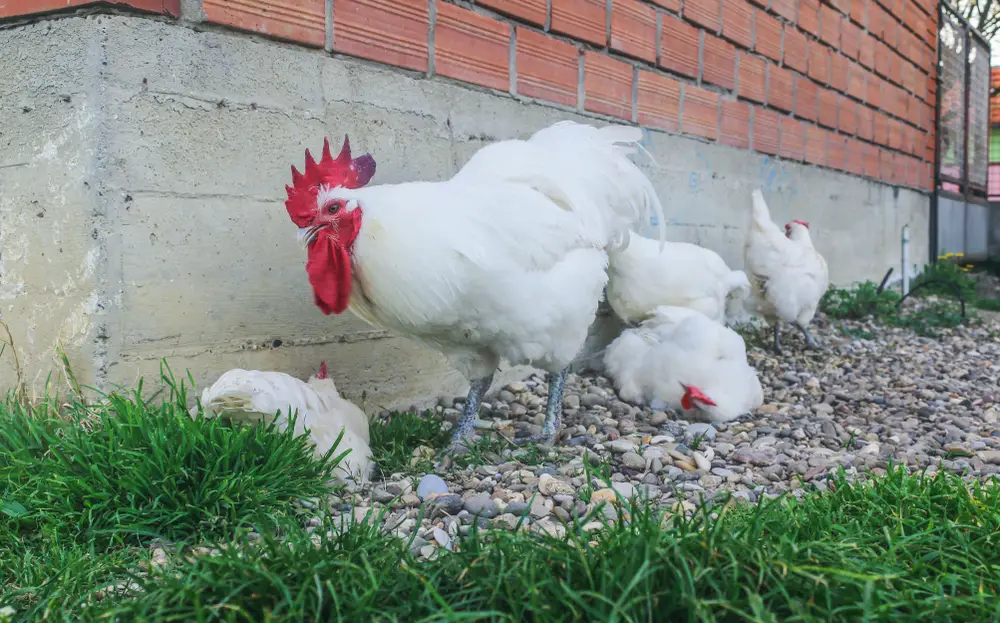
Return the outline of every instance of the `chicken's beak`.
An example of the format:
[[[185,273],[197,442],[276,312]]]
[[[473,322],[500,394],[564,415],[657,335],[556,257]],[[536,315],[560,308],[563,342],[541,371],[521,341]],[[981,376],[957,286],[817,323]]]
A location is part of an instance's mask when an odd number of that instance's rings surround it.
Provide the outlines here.
[[[297,239],[307,247],[314,241],[318,232],[326,226],[326,223],[312,225],[307,228],[300,228],[298,232]]]

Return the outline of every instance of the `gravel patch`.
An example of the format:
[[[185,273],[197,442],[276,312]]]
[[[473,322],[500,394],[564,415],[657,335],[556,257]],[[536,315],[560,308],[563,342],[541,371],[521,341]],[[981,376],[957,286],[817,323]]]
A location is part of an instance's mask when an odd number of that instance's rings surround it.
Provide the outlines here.
[[[831,322],[818,317],[812,330],[826,349],[818,352],[804,351],[801,340],[789,333],[785,354],[779,357],[748,342],[748,355],[759,372],[766,400],[754,415],[719,425],[683,421],[679,415],[621,402],[608,379],[594,374],[570,374],[566,385],[563,435],[555,447],[518,448],[499,442],[482,454],[483,464],[461,468],[446,460],[435,474],[396,474],[332,500],[333,511],[359,519],[378,514],[385,529],[410,542],[413,553],[428,559],[457,545],[456,537],[468,533],[474,524],[560,535],[577,519],[590,531],[628,511],[624,501],[639,496],[674,512],[692,512],[698,505],[748,502],[827,487],[827,479],[840,468],[857,477],[884,471],[891,461],[930,473],[945,470],[984,480],[1000,473],[1000,322],[992,315],[979,323],[945,332],[937,339],[921,338],[909,331],[863,322]],[[486,398],[481,419],[504,421],[499,433],[515,439],[540,433],[548,385],[535,377],[508,385]],[[449,421],[457,420],[464,398],[442,400],[438,410]]]

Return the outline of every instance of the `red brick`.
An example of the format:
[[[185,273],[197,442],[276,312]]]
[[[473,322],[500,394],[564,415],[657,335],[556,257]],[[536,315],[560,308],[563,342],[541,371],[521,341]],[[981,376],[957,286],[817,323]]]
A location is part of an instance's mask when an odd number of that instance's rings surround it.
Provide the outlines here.
[[[248,0],[238,3],[225,0],[205,0],[203,7],[206,18],[209,22],[220,24],[247,31],[260,33],[280,39],[302,43],[315,47],[323,47],[325,40],[325,0]],[[0,0],[0,16],[4,13],[3,2]],[[428,10],[424,2],[424,13]],[[426,21],[424,38],[426,42]],[[426,62],[426,48],[424,54]]]
[[[819,0],[799,0],[798,13],[798,26],[803,30],[815,36],[819,36]]]
[[[824,4],[821,8],[821,16],[820,21],[821,29],[820,36],[823,41],[834,48],[839,48],[840,44],[840,40],[841,22],[843,18],[836,10]]]
[[[850,18],[862,28],[866,28],[868,21],[868,0],[851,0]]]
[[[872,140],[874,136],[873,124],[874,112],[865,105],[862,104],[858,106],[858,128],[857,133],[859,137],[865,140]]]
[[[628,120],[632,120],[632,93],[633,67],[625,63],[595,52],[584,51],[584,89],[585,93],[584,110],[608,115]]]
[[[711,32],[715,33],[718,32],[721,20],[721,6],[722,0],[698,0],[691,2],[685,2],[683,8],[683,16],[689,20],[704,27]]]
[[[895,115],[897,105],[896,101],[897,93],[897,88],[883,80],[880,83],[880,93],[879,100],[881,109]]]
[[[651,62],[656,62],[656,12],[652,7],[640,3],[636,0],[615,0],[612,6],[610,47],[625,54]]]
[[[680,84],[677,80],[664,76],[646,71],[640,70],[638,77],[637,100],[638,124],[673,131],[679,130],[679,114]]]
[[[890,50],[888,46],[881,42],[876,42],[875,67],[875,71],[884,78],[889,77],[890,69]]]
[[[881,38],[883,33],[883,22],[885,18],[885,14],[883,8],[878,4],[878,0],[870,0],[868,7],[868,31],[876,37]]]
[[[426,71],[428,67],[428,3],[423,0],[338,0],[334,17],[334,51],[418,71]]]
[[[781,25],[779,21],[762,10],[756,8],[755,13],[755,48],[757,52],[768,57],[776,62],[780,62],[782,57],[782,34]]]
[[[892,149],[901,150],[903,149],[903,138],[904,126],[902,122],[894,119],[889,119],[889,145]]]
[[[856,135],[858,126],[858,104],[852,100],[841,95],[838,102],[838,127],[840,131],[848,135]]]
[[[841,25],[841,50],[844,55],[852,59],[857,59],[859,52],[862,33],[859,27],[848,20],[844,20]]]
[[[898,44],[898,35],[899,25],[889,12],[885,12],[885,17],[883,22],[882,39],[885,43],[891,47],[896,47]]]
[[[605,0],[551,0],[551,29],[555,32],[563,34],[595,44],[602,47],[607,44],[606,21],[606,10],[607,6]]]
[[[827,132],[817,126],[807,125],[805,132],[805,161],[816,165],[825,166],[827,161]]]
[[[779,155],[783,158],[799,161],[803,159],[804,155],[805,137],[805,127],[802,122],[788,117],[780,117],[780,144]]]
[[[796,21],[796,6],[797,0],[771,0],[771,10],[785,19],[794,24]]]
[[[858,58],[859,62],[868,69],[872,69],[874,67],[875,59],[875,51],[876,41],[874,37],[869,34],[862,33],[860,43]]]
[[[750,109],[750,105],[744,102],[733,100],[722,100],[721,105],[721,122],[719,142],[743,149],[749,149]]]
[[[827,160],[826,165],[831,168],[840,171],[845,170],[846,145],[846,141],[845,137],[833,133],[827,134]]]
[[[766,103],[766,62],[760,59],[745,53],[740,53],[739,64],[738,96],[761,103]]]
[[[874,142],[887,146],[889,141],[889,118],[883,114],[877,112],[873,114],[874,122]]]
[[[783,29],[784,35],[784,47],[783,56],[785,65],[803,73],[807,72],[808,62],[808,45],[806,37],[790,25],[786,24]]]
[[[445,4],[438,0],[435,30],[435,71],[440,75],[502,91],[508,91],[510,86],[510,26],[506,23],[498,21],[451,4]]]
[[[818,86],[806,78],[799,76],[795,76],[795,115],[804,119],[811,121],[815,121],[817,117]]]
[[[846,16],[850,10],[850,0],[828,0],[833,7],[842,14]]]
[[[879,170],[879,150],[875,145],[865,144],[863,146],[864,176],[876,179],[880,179]]]
[[[879,153],[879,164],[880,174],[879,179],[886,182],[894,183],[894,160],[892,152],[880,148]]]
[[[759,107],[754,107],[753,118],[753,147],[756,151],[772,155],[777,155],[779,151],[779,115],[775,111]]]
[[[704,37],[702,55],[703,63],[702,80],[731,90],[734,86],[735,76],[736,54],[735,46],[717,37],[706,33]]]
[[[548,11],[547,0],[479,0],[478,4],[485,6],[498,12],[539,26],[544,26],[546,22]]]
[[[864,171],[864,153],[863,148],[864,144],[854,139],[847,139],[845,147],[845,164],[844,169],[850,173],[857,175],[863,175]]]
[[[808,46],[809,54],[809,64],[808,75],[815,80],[822,84],[826,84],[829,79],[829,59],[830,53],[828,48],[818,41],[810,41]]]
[[[847,93],[858,100],[863,100],[866,94],[865,71],[858,63],[849,62],[848,67],[848,78]]]
[[[818,111],[817,118],[819,123],[824,126],[832,129],[836,129],[838,124],[838,94],[832,90],[820,88],[818,92]]]
[[[681,8],[681,4],[680,0],[651,0],[653,4],[657,5],[668,10],[679,12]]]
[[[794,74],[789,70],[773,65],[768,65],[769,80],[768,93],[768,105],[775,107],[788,112],[793,112],[795,103],[794,94]]]
[[[922,164],[920,161],[913,158],[907,158],[906,185],[915,188],[921,188]]]
[[[753,43],[753,9],[746,0],[724,0],[722,18],[722,36],[745,48],[751,48]]]
[[[830,70],[829,81],[830,86],[835,89],[842,92],[846,92],[848,84],[848,64],[851,62],[844,56],[833,53],[830,55],[829,66]]]
[[[879,108],[881,104],[881,87],[883,80],[873,74],[868,73],[867,78],[865,102],[873,108]]]
[[[97,3],[98,0],[4,0],[0,5],[0,18],[47,12],[70,8],[75,8]],[[180,0],[101,0],[102,2],[117,5],[127,5],[140,10],[177,17],[180,13]],[[212,20],[248,30],[261,31],[218,20]],[[244,9],[244,11],[251,12],[262,10],[261,9]],[[292,39],[298,41],[307,42],[300,39]],[[259,4],[273,4],[264,2]]]
[[[578,102],[579,52],[575,46],[530,30],[518,27],[516,35],[516,60],[517,90],[519,94],[568,106],[576,106]]]
[[[718,112],[719,97],[716,93],[691,85],[684,85],[682,121],[682,132],[714,140],[717,138]]]
[[[661,19],[660,52],[660,67],[689,77],[696,78],[698,74],[699,64],[699,31],[695,28],[670,15],[662,14]]]

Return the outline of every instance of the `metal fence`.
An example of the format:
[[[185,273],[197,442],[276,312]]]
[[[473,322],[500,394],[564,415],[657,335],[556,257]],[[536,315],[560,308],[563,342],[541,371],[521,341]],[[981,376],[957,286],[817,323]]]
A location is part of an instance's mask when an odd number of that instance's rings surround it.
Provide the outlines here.
[[[963,253],[970,258],[985,257],[987,253],[987,223],[990,217],[987,202],[987,189],[989,180],[990,90],[990,44],[963,17],[943,0],[939,7],[936,139],[936,192],[932,201],[931,261],[944,252]]]

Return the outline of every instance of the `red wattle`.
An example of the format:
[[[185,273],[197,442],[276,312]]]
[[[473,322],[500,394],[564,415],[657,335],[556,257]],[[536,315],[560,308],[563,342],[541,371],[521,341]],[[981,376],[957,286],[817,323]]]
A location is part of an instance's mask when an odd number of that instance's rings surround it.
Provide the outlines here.
[[[346,310],[349,304],[352,282],[351,261],[349,252],[342,246],[334,241],[332,237],[322,232],[309,247],[306,269],[313,290],[315,303],[325,315],[339,314]]]

